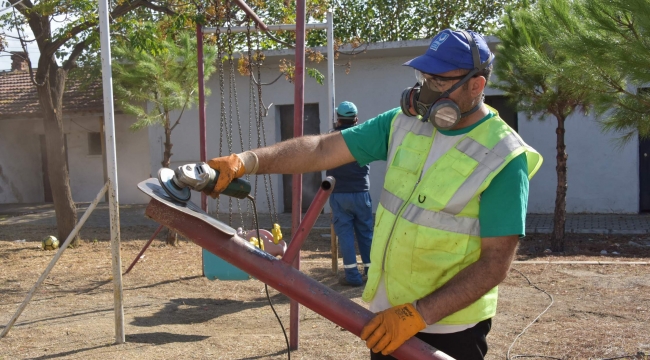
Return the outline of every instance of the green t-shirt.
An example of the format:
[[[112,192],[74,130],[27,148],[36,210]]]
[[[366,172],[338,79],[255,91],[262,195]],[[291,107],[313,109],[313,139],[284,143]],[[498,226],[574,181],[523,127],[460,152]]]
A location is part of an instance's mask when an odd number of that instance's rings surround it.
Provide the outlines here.
[[[506,165],[485,190],[481,196],[479,212],[479,220],[481,231],[481,237],[493,237],[513,235],[525,236],[525,223],[529,190],[526,154],[521,154]],[[341,133],[350,151],[358,163],[362,166],[377,160],[387,161],[388,143],[392,119],[400,112],[400,108],[395,108],[361,124],[344,130]],[[495,114],[492,113],[471,126],[456,130],[440,130],[442,135],[453,136],[465,134]]]

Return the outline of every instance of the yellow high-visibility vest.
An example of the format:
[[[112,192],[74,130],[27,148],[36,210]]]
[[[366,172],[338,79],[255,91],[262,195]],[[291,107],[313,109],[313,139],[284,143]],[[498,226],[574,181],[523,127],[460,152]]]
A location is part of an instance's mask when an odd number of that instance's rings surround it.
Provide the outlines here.
[[[392,120],[387,161],[388,165],[383,189],[376,215],[369,276],[363,295],[365,301],[370,302],[375,295],[382,272],[389,301],[393,306],[413,302],[435,291],[463,269],[479,259],[481,243],[479,220],[479,206],[480,196],[494,178],[511,160],[525,152],[527,159],[529,180],[542,164],[542,156],[522,140],[520,136],[501,119],[493,108],[489,108],[495,115],[465,134],[423,174],[423,169],[434,139],[435,129],[431,123],[405,116],[401,112]],[[469,306],[440,320],[440,324],[471,324],[493,317],[496,312],[498,290],[496,286]]]

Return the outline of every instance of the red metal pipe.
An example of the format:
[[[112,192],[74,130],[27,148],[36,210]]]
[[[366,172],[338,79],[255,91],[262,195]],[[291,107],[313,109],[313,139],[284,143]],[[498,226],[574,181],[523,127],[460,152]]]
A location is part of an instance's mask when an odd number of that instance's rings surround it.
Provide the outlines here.
[[[254,22],[258,24],[260,28],[266,32],[268,32],[268,28],[267,26],[257,15],[243,0],[233,0],[248,16],[252,18]]]
[[[203,43],[203,39],[202,24],[197,23],[196,27],[197,39],[197,66],[198,72],[199,112],[200,149],[200,161],[204,162],[207,161],[207,146],[206,123],[205,98],[204,83]],[[207,195],[201,192],[201,209],[207,212]]]
[[[305,51],[305,24],[306,20],[305,9],[305,0],[296,0],[296,38],[295,57],[294,100],[294,137],[298,137],[303,136],[304,98],[304,73]],[[302,174],[295,174],[293,177],[292,210],[292,236],[297,233],[300,222],[301,224],[302,206]],[[295,301],[290,301],[290,347],[293,351],[298,349],[299,322],[299,304]],[[298,271],[300,268],[300,256],[299,251],[294,261],[294,266]]]
[[[154,239],[161,230],[163,227],[163,225],[160,225],[139,253],[136,257],[131,264],[123,274],[124,275],[128,274],[139,260],[140,258],[150,245]]]
[[[251,275],[359,337],[364,325],[375,315],[360,305],[353,302],[342,295],[293,268],[288,264],[260,250],[242,238],[228,234],[205,221],[152,198],[145,212],[147,216],[183,235],[198,245]],[[414,337],[407,341],[391,355],[399,359],[419,359],[450,360],[450,357],[418,339]],[[231,229],[231,234],[235,233],[235,229]]]
[[[329,175],[322,183],[303,219],[302,220],[297,231],[292,233],[292,238],[287,250],[283,256],[282,261],[291,264],[298,255],[303,243],[316,221],[327,201],[335,185],[335,179]]]

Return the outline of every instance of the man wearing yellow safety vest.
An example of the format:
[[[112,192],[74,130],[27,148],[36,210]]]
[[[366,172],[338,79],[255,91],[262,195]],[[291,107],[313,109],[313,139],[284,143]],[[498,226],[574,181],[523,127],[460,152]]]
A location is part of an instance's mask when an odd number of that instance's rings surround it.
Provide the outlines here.
[[[415,68],[417,84],[403,91],[399,107],[351,128],[332,134],[296,138],[264,148],[210,160],[209,165],[222,173],[210,196],[216,196],[234,178],[249,174],[281,173],[286,174],[320,171],[355,161],[362,165],[378,160],[386,160],[388,165],[375,223],[369,274],[363,297],[377,315],[362,329],[361,336],[371,350],[371,359],[392,359],[389,354],[414,335],[458,360],[483,359],[487,351],[486,339],[497,304],[497,286],[506,276],[515,255],[519,237],[524,236],[529,180],[541,166],[542,157],[499,117],[496,111],[483,103],[485,86],[490,76],[494,57],[482,35],[469,31],[454,31],[446,29],[435,36],[425,54],[403,64]]]

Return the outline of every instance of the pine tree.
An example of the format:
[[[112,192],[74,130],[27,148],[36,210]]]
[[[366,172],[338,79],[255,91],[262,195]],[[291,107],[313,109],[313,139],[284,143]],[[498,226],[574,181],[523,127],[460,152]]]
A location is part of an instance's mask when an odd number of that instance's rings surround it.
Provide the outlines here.
[[[559,23],[575,16],[570,11],[570,0],[551,0],[538,3],[528,9],[523,10],[509,9],[502,20],[504,26],[497,31],[496,36],[501,40],[494,71],[500,81],[491,85],[504,91],[516,105],[518,110],[526,113],[530,119],[536,117],[542,120],[551,114],[557,121],[556,136],[556,157],[557,185],[554,215],[554,226],[551,238],[551,249],[556,252],[564,250],[564,242],[566,215],[567,171],[567,157],[565,138],[565,122],[574,111],[587,109],[590,101],[584,90],[573,86],[567,76],[565,69],[572,66],[572,59],[553,47],[549,29],[558,29]],[[550,16],[559,11],[564,17]]]

